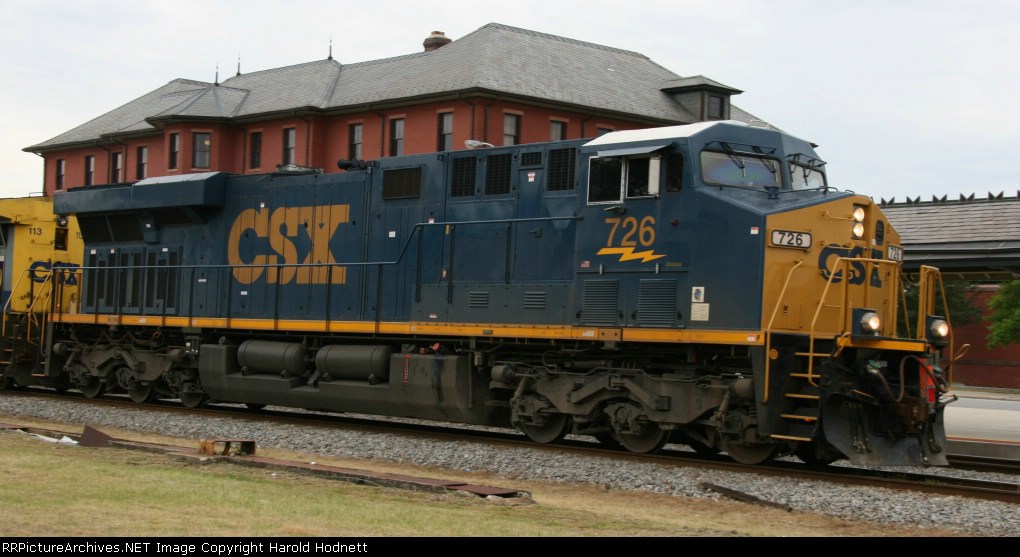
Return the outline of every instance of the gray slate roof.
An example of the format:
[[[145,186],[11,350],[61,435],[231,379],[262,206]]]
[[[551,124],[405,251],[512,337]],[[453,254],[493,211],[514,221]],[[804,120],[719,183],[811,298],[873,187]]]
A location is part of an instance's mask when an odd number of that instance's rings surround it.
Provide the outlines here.
[[[891,204],[881,206],[891,224],[900,232],[905,250],[905,267],[930,265],[946,269],[985,269],[989,271],[1004,271],[1020,277],[1020,194],[1015,198],[993,198],[973,200]]]
[[[238,75],[218,84],[179,79],[69,131],[23,150],[34,151],[98,139],[105,135],[156,129],[147,119],[179,117],[194,118],[243,118],[299,109],[330,110],[467,90],[484,90],[595,108],[671,124],[696,122],[696,118],[660,89],[692,80],[677,75],[639,53],[503,25],[493,22],[436,50],[372,61],[345,64],[330,59]],[[750,122],[755,117],[731,105],[731,118]],[[696,80],[740,92],[699,75]]]

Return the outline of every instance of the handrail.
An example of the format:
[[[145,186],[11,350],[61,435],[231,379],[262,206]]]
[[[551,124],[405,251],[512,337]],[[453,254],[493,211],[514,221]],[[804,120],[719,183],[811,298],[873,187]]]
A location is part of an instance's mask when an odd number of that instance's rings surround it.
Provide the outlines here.
[[[843,336],[847,331],[847,310],[849,303],[850,284],[849,279],[849,266],[850,262],[884,265],[899,265],[896,261],[880,259],[864,258],[838,257],[829,276],[814,314],[809,331],[809,354],[815,354],[816,326],[822,309],[825,305],[830,288],[838,274],[843,284],[842,303],[838,306],[840,310],[838,321],[843,329],[836,337]],[[814,356],[808,358],[808,376],[814,375]],[[864,278],[865,282],[869,281],[868,273],[869,267]]]
[[[799,259],[789,271],[767,325],[766,330],[765,362],[764,377],[764,393],[762,403],[764,404],[768,403],[769,393],[771,358],[770,359],[771,346],[772,326],[791,280],[794,271],[804,263],[804,259]]]
[[[895,261],[879,259],[852,257],[838,257],[830,272],[812,319],[808,333],[809,338],[807,378],[812,385],[817,386],[814,365],[815,341],[818,336],[817,328],[822,309],[826,304],[831,286],[838,280],[842,281],[842,295],[838,307],[840,311],[838,318],[841,330],[835,334],[833,338],[848,338],[850,333],[847,321],[847,314],[850,303],[850,289],[849,272],[851,263],[866,263],[864,280],[868,282],[874,265],[882,266],[899,265]],[[773,326],[780,307],[785,299],[785,295],[794,272],[803,264],[804,260],[800,258],[789,271],[766,327],[764,391],[762,399],[763,404],[768,402],[771,373],[771,361],[770,357]],[[895,318],[895,308],[887,311]],[[837,349],[841,350],[844,343],[840,342]]]
[[[944,309],[943,317],[949,327],[950,335],[948,346],[948,363],[946,373],[947,383],[952,384],[952,372],[955,364],[970,348],[969,344],[962,345],[960,356],[954,356],[955,350],[955,344],[953,340],[953,330],[945,284],[938,268],[922,265],[920,269],[917,326],[917,339],[926,339],[927,331],[926,317],[935,314],[935,290],[937,285]]]
[[[10,310],[15,296],[14,295],[20,285],[22,280],[28,275],[30,271],[25,269],[12,288],[11,294],[6,301],[2,309],[2,313],[6,315]],[[8,321],[7,319],[3,319],[0,325],[0,336],[6,336],[6,325]]]

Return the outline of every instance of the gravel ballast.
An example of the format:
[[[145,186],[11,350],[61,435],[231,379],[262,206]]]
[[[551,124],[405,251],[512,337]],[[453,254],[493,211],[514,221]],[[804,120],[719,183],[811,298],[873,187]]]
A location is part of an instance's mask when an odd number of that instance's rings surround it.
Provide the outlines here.
[[[599,484],[612,489],[649,491],[683,497],[719,499],[724,496],[702,487],[703,483],[718,485],[796,510],[894,525],[956,530],[969,535],[996,536],[1020,536],[1020,505],[966,498],[933,495],[880,488],[865,488],[748,473],[725,472],[694,467],[635,463],[622,468],[617,460],[572,454],[536,448],[509,448],[468,441],[439,441],[398,434],[378,433],[309,426],[282,425],[264,421],[191,416],[167,412],[117,408],[30,397],[0,395],[0,414],[57,422],[107,427],[186,438],[256,439],[258,446],[342,458],[372,459],[453,470],[486,473],[510,479]],[[1017,481],[1016,476],[938,469],[944,474],[1002,481]]]

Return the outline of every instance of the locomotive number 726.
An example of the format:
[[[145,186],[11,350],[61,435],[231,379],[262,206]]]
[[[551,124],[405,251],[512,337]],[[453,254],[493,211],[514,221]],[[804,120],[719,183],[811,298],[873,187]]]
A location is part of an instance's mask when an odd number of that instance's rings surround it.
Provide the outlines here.
[[[605,219],[605,223],[611,226],[606,245],[610,247],[616,245],[624,247],[632,247],[639,244],[646,247],[655,243],[655,219],[651,216],[645,216],[640,221],[635,217],[613,217]],[[621,236],[618,244],[615,243],[617,232],[620,232]]]

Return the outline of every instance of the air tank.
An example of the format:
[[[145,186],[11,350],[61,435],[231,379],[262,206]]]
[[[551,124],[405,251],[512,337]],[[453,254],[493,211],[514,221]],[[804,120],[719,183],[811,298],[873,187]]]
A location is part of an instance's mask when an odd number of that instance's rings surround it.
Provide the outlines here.
[[[292,343],[268,341],[251,340],[243,342],[238,348],[237,358],[242,370],[247,370],[247,372],[276,374],[287,373],[294,376],[302,376],[307,372],[306,353],[305,347],[300,343]]]
[[[329,345],[321,348],[315,355],[315,364],[317,371],[326,376],[337,379],[352,380],[366,380],[371,383],[384,382],[388,381],[390,358],[394,351],[393,346],[379,345]]]

